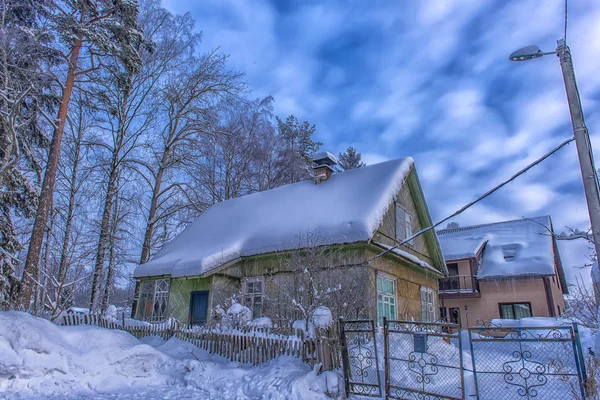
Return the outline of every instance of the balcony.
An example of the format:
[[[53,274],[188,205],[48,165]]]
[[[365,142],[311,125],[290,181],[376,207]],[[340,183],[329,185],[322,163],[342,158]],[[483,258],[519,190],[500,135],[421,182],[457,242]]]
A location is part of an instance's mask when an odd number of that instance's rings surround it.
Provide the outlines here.
[[[454,275],[444,279],[439,280],[439,290],[440,294],[452,294],[469,293],[473,293],[478,292],[478,286],[476,282],[471,275]]]

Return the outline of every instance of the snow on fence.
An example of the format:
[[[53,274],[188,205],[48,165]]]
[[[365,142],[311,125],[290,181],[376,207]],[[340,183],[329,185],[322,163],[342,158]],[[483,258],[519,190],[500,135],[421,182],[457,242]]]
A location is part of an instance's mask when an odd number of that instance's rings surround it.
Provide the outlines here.
[[[315,338],[307,338],[302,330],[286,331],[286,333],[279,333],[270,328],[249,328],[235,329],[226,331],[214,328],[193,328],[182,324],[174,320],[170,320],[164,323],[152,324],[141,321],[125,318],[120,321],[108,319],[96,314],[82,315],[69,314],[59,320],[59,324],[68,326],[83,325],[95,325],[103,328],[124,330],[138,338],[150,336],[158,336],[166,340],[174,336],[179,339],[190,343],[213,354],[217,354],[232,361],[257,365],[268,361],[282,355],[287,355],[300,358],[314,367],[317,363],[322,363],[324,369],[335,369],[341,367],[341,356],[339,339],[335,329],[315,329]]]

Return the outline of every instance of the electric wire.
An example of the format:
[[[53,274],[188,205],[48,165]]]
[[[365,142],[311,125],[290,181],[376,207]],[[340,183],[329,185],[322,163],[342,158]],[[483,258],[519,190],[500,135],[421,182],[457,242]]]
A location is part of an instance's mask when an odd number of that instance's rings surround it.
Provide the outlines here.
[[[455,212],[432,225],[419,231],[395,245],[370,258],[367,263],[372,261],[392,251],[400,246],[433,229],[452,218],[459,215],[472,206],[487,197],[514,180],[558,151],[571,142],[575,140],[575,138],[571,137],[560,144],[513,175],[508,179],[491,189],[476,199],[467,204]]]

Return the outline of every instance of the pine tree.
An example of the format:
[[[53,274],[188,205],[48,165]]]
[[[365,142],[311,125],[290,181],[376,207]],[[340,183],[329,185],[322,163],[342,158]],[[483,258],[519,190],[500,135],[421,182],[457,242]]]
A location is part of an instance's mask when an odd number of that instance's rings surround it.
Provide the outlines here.
[[[57,117],[53,124],[54,131],[52,138],[43,182],[20,289],[18,308],[28,309],[32,297],[34,282],[32,278],[37,276],[45,230],[52,205],[61,145],[68,113],[69,102],[77,81],[82,77],[103,67],[102,59],[108,56],[116,57],[128,71],[135,72],[140,69],[141,61],[138,51],[140,45],[143,41],[141,32],[137,25],[138,5],[137,0],[54,0],[44,4],[48,20],[59,40],[53,42],[62,53],[63,58],[67,60],[66,71],[61,86],[61,97]]]
[[[366,165],[365,163],[361,161],[361,154],[357,152],[357,150],[350,146],[349,146],[345,152],[339,154],[338,161],[339,166],[342,171],[345,171],[353,169],[362,167]]]
[[[51,80],[46,71],[59,62],[59,54],[48,47],[53,37],[44,29],[40,21],[46,17],[44,0],[5,0],[0,3],[0,308],[8,308],[12,295],[16,292],[18,280],[14,275],[14,269],[20,262],[16,257],[16,253],[23,249],[13,225],[14,217],[31,218],[35,212],[39,190],[39,182],[37,178],[41,173],[42,168],[38,158],[39,150],[47,146],[48,142],[44,134],[42,114],[53,111],[56,101],[51,88]]]
[[[322,143],[313,141],[312,136],[315,132],[315,125],[311,125],[307,120],[301,124],[295,116],[291,115],[284,121],[276,116],[280,144],[280,148],[276,165],[279,185],[293,183],[310,178],[311,174],[311,162],[312,154],[319,149]]]

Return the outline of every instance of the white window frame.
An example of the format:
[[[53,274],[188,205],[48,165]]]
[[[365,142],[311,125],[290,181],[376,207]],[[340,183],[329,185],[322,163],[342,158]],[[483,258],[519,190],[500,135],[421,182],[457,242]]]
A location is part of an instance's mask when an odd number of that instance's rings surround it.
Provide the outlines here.
[[[421,320],[424,322],[436,322],[436,301],[435,290],[428,287],[422,286],[420,290],[421,314]]]
[[[170,287],[170,279],[166,278],[162,279],[145,280],[141,282],[137,310],[138,318],[147,322],[155,323],[163,321],[167,318],[168,302]],[[157,291],[160,282],[166,282],[166,290]],[[151,292],[145,292],[144,287],[149,283],[152,285]],[[163,312],[160,312],[160,305],[164,300],[164,308]],[[146,313],[147,305],[150,305],[151,308]]]
[[[253,314],[253,318],[257,318],[262,317],[263,313],[264,303],[264,297],[265,290],[264,281],[264,277],[251,277],[247,278],[243,278],[242,281],[242,304],[247,307],[251,309]],[[256,287],[255,283],[260,283],[260,291],[256,291]],[[249,292],[249,284],[252,284],[252,293]]]
[[[376,279],[377,303],[377,311],[378,325],[382,326],[383,322],[383,317],[386,316],[390,320],[396,320],[397,318],[398,307],[397,302],[397,279],[390,275],[378,273]],[[392,282],[393,293],[383,292],[379,290],[379,286],[377,280],[381,279]],[[379,304],[381,303],[382,307],[386,307],[393,310],[393,312],[385,315],[389,313],[384,312],[384,315],[380,315],[380,309]],[[380,296],[383,298],[380,300]]]
[[[407,211],[398,203],[396,203],[395,214],[395,231],[396,239],[401,241],[413,235],[413,223],[414,219],[412,215]],[[405,244],[408,244],[414,247],[414,238]]]

